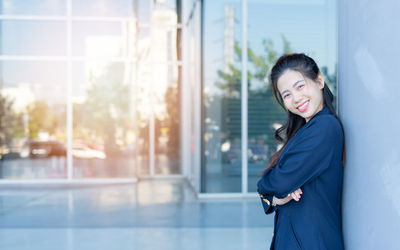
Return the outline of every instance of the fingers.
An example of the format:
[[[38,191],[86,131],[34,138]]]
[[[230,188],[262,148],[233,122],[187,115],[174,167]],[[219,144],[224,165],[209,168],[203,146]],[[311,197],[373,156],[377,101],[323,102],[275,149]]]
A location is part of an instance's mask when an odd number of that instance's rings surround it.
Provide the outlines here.
[[[299,201],[301,197],[302,191],[300,188],[290,194],[294,200]]]
[[[301,196],[303,193],[301,189],[302,188],[298,188],[297,190],[293,192],[288,194],[287,197],[287,198],[290,197],[295,200],[298,201],[300,200]]]

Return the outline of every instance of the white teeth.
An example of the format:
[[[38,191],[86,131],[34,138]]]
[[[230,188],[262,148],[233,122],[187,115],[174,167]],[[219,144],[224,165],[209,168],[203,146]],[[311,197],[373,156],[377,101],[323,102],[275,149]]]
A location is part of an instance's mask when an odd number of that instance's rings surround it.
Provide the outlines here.
[[[303,105],[298,107],[298,109],[302,109],[307,105],[309,101],[307,101],[307,102],[303,104]]]

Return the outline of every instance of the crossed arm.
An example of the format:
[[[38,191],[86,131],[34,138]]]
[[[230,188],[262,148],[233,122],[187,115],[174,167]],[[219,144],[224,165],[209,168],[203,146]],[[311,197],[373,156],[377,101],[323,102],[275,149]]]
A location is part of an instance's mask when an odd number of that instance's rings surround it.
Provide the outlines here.
[[[281,199],[276,197],[272,195],[265,195],[259,194],[266,214],[272,213],[276,210],[276,206],[279,205],[283,205],[291,201],[292,199],[298,202],[300,199],[303,192],[302,192],[301,188],[298,188],[298,189],[291,193],[287,195],[287,197]]]
[[[340,135],[330,119],[319,119],[302,131],[297,137],[295,142],[284,153],[276,166],[267,170],[257,184],[258,190],[266,214],[274,212],[276,207],[272,205],[282,205],[287,203],[294,199],[299,202],[302,192],[300,187],[312,181],[328,168],[334,154],[335,143],[337,143],[337,139]]]

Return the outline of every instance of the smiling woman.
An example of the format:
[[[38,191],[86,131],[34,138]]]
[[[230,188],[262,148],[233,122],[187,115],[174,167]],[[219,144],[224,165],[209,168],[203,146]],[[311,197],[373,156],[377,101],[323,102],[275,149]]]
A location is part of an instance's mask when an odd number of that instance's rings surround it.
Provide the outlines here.
[[[315,61],[304,54],[287,54],[280,57],[271,70],[271,81],[274,94],[278,103],[287,110],[288,118],[285,124],[276,130],[275,137],[284,143],[283,147],[273,155],[269,163],[257,185],[263,207],[266,214],[275,212],[274,234],[271,245],[271,249],[343,249],[341,213],[341,196],[345,155],[344,131],[340,120],[337,116],[332,104],[333,96],[327,85]],[[280,135],[283,130],[287,136],[283,139]]]

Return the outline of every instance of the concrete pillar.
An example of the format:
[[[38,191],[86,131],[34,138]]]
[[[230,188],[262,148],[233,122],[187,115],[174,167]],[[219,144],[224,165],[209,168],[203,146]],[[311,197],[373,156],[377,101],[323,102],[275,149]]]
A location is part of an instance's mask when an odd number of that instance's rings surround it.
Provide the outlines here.
[[[339,44],[339,69],[338,73],[339,103],[339,114],[345,127],[347,148],[347,160],[345,167],[343,202],[343,225],[346,250],[353,250],[400,249],[400,113],[400,33],[398,27],[400,20],[400,1],[385,0],[377,1],[369,1],[363,0],[355,1],[339,0],[338,26]]]

